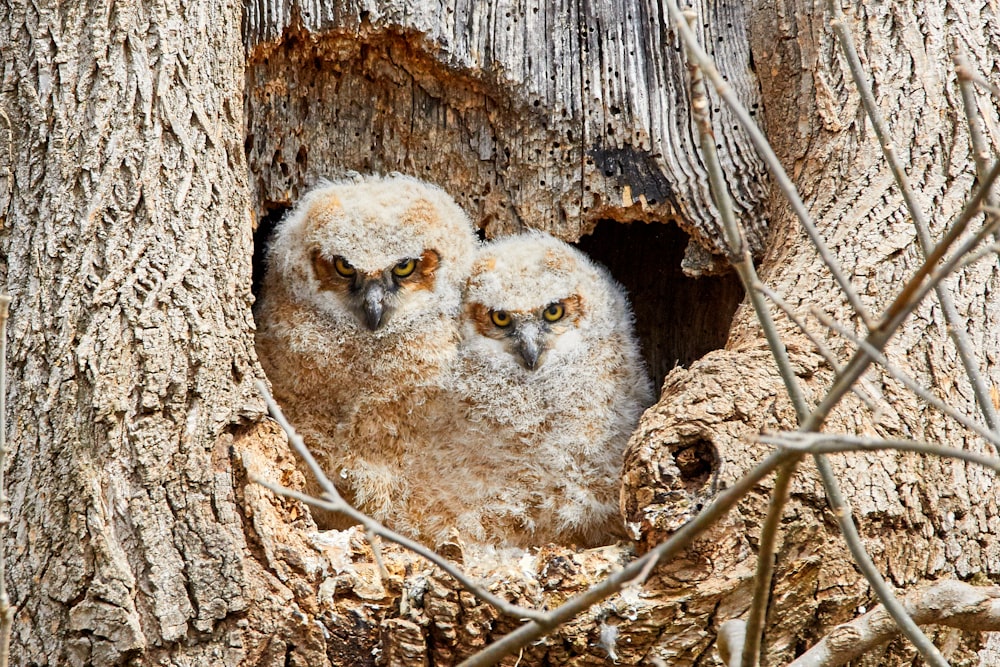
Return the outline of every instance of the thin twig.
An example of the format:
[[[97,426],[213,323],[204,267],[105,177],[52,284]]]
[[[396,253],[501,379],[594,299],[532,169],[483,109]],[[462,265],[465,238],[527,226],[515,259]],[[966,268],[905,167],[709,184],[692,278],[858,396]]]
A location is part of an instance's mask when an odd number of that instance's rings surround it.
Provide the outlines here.
[[[627,583],[628,586],[638,588],[642,587],[659,562],[659,557],[655,557],[648,560],[648,561],[636,577]]]
[[[1000,98],[1000,87],[990,81],[977,72],[970,72],[969,76],[973,82],[989,91],[994,97]]]
[[[292,447],[305,461],[329,499],[320,499],[284,487],[255,476],[253,481],[277,493],[326,510],[337,512],[362,525],[367,534],[375,535],[406,548],[436,565],[472,593],[505,614],[518,618],[527,618],[543,622],[547,621],[548,615],[544,612],[515,605],[493,594],[479,585],[447,559],[421,544],[389,529],[344,501],[309,451],[301,437],[289,423],[263,383],[257,380],[256,386],[266,402],[269,412],[285,432]],[[376,561],[380,560],[377,543],[371,542]]]
[[[919,247],[925,257],[929,255],[933,247],[929,224],[912,188],[889,131],[878,109],[874,94],[856,50],[853,36],[848,26],[840,5],[840,0],[828,0],[828,6],[833,17],[831,24],[847,61],[864,108],[874,129],[884,156],[896,181],[915,227]],[[999,425],[996,412],[989,395],[989,390],[979,370],[979,362],[972,351],[964,327],[959,324],[959,314],[949,291],[943,283],[939,283],[935,288],[949,331],[988,427],[995,431]]]
[[[790,484],[801,459],[793,459],[778,470],[770,497],[765,522],[760,535],[752,601],[744,630],[740,664],[744,667],[753,667],[759,664],[762,643],[774,572],[777,537],[784,509],[788,499]]]
[[[664,542],[599,583],[549,612],[550,622],[545,624],[533,621],[512,632],[460,663],[459,667],[482,667],[493,665],[505,656],[513,653],[544,635],[554,627],[567,621],[591,606],[617,592],[642,573],[650,559],[666,562],[684,550],[701,534],[713,524],[765,477],[796,456],[787,452],[776,452],[767,457],[753,469],[720,494],[705,508],[681,527]]]
[[[981,124],[981,115],[974,83],[972,76],[974,71],[957,36],[954,41],[956,54],[952,57],[956,67],[956,72],[962,98],[964,112],[969,133],[973,159],[976,166],[977,177],[981,180],[985,178],[989,165],[989,152]],[[990,202],[995,198],[987,196],[987,201]]]
[[[726,667],[741,667],[741,656],[744,650],[747,623],[740,619],[729,619],[721,624],[718,631],[717,644],[720,655]]]
[[[986,429],[975,421],[939,399],[909,376],[906,372],[891,362],[884,354],[855,335],[848,329],[815,307],[812,314],[822,323],[866,351],[869,355],[893,377],[924,401],[961,424],[1000,449],[1000,436]]]
[[[504,600],[479,585],[447,559],[435,553],[426,547],[412,540],[387,529],[349,505],[318,498],[274,483],[261,477],[254,475],[251,480],[279,495],[290,498],[320,509],[341,513],[360,523],[365,530],[399,545],[431,562],[449,575],[470,592],[503,613],[512,617],[547,622],[548,614],[537,610],[521,607]]]
[[[711,192],[722,221],[731,264],[736,270],[753,307],[790,398],[795,408],[799,425],[804,422],[809,413],[801,388],[763,294],[752,287],[759,282],[745,238],[745,233],[735,215],[723,172],[719,161],[708,112],[709,104],[701,69],[690,47],[686,41],[689,64],[692,114],[698,131],[702,155],[709,178]],[[789,485],[798,464],[797,458],[780,467],[770,498],[767,516],[759,541],[754,593],[743,652],[743,666],[750,667],[757,663],[772,580],[778,529],[786,502]],[[693,24],[696,18],[694,11],[686,10],[681,18],[675,15],[675,22]]]
[[[760,291],[784,313],[814,345],[818,352],[837,375],[841,372],[841,366],[836,356],[832,351],[805,323],[786,301],[774,290],[759,281],[754,288]],[[868,389],[854,384],[851,389],[866,406],[877,416],[882,410],[877,404],[875,398],[869,394]],[[864,384],[864,377],[860,381]]]
[[[6,295],[0,295],[0,667],[8,667],[11,634],[15,609],[10,603],[6,585],[5,548],[7,529],[10,520],[5,478],[6,459],[7,455],[6,432],[6,354],[7,324],[11,299]]]
[[[921,441],[864,437],[846,434],[805,433],[797,431],[758,435],[758,441],[787,449],[815,454],[889,450],[904,451],[957,459],[973,463],[1000,473],[1000,458],[988,456],[975,452]]]
[[[996,242],[985,246],[972,253],[969,253],[961,257],[955,268],[955,272],[961,270],[976,263],[990,255],[1000,253],[1000,242]],[[992,211],[985,207],[984,210]],[[997,215],[997,213],[990,213],[993,215]],[[996,234],[996,230],[992,233]]]
[[[779,189],[788,201],[818,253],[843,291],[849,303],[868,328],[873,324],[872,319],[856,291],[835,257],[829,249],[811,218],[795,187],[767,140],[735,93],[715,66],[713,60],[700,46],[694,33],[684,20],[675,0],[666,0],[668,9],[692,61],[700,67],[719,95],[726,103],[766,164]]]
[[[1000,216],[989,213],[988,222],[958,246],[955,253],[929,274],[927,283],[917,288],[905,310],[900,312],[898,317],[902,320],[941,282],[960,268],[968,265],[970,257],[977,260],[988,254],[992,248],[992,244],[986,247],[988,252],[973,254],[973,250],[989,236],[995,234],[1000,226]]]
[[[842,534],[856,564],[889,614],[902,632],[913,644],[928,663],[940,667],[948,667],[948,663],[940,652],[909,615],[903,605],[883,577],[867,552],[855,525],[849,505],[844,498],[829,461],[823,454],[814,454],[813,457],[820,474],[831,509],[839,525]]]
[[[698,130],[702,155],[709,178],[713,199],[722,219],[724,235],[727,243],[730,262],[737,272],[754,309],[785,386],[794,406],[800,423],[805,419],[809,412],[785,347],[763,296],[752,287],[759,282],[742,227],[736,218],[718,157],[708,113],[709,104],[700,67],[693,63],[690,68],[692,111]],[[693,12],[685,12],[681,20],[693,21],[695,17]],[[694,58],[689,50],[689,59],[694,63]]]
[[[255,386],[264,399],[269,413],[275,420],[286,434],[290,444],[296,452],[306,463],[311,473],[320,485],[325,495],[329,497],[331,502],[347,505],[305,444],[304,441],[287,419],[271,395],[265,384],[257,379]]]
[[[388,571],[385,565],[378,536],[370,529],[365,530],[367,540],[371,547],[373,552],[373,557],[375,561],[381,577],[383,581],[387,581],[389,577]]]

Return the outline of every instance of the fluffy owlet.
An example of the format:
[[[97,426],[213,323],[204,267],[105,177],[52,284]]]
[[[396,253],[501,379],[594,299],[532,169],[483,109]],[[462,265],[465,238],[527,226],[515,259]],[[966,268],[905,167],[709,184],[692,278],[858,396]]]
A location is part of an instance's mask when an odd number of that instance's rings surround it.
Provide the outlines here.
[[[477,255],[467,286],[462,318],[463,339],[454,390],[465,399],[467,420],[471,433],[446,454],[455,468],[470,471],[465,486],[465,511],[455,519],[461,531],[483,540],[521,546],[558,542],[590,546],[609,542],[624,533],[619,508],[620,474],[625,446],[642,413],[654,400],[633,328],[633,317],[623,288],[580,251],[544,233],[531,233],[486,244]]]
[[[408,510],[413,488],[441,476],[420,457],[420,450],[434,439],[432,412],[424,407],[438,398],[444,376],[455,362],[458,340],[457,321],[463,287],[478,243],[469,219],[443,190],[413,178],[396,175],[323,183],[308,193],[276,228],[269,250],[261,300],[256,313],[258,354],[278,401],[342,494],[359,509],[405,533],[416,535]],[[344,526],[343,521],[327,516],[329,527]]]

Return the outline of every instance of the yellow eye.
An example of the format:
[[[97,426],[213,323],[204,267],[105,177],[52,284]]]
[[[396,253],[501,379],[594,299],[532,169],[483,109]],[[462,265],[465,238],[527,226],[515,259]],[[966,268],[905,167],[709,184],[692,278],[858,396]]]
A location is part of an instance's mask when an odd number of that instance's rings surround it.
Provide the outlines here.
[[[413,259],[409,259],[399,263],[393,267],[392,271],[394,275],[401,278],[405,278],[413,273],[417,264],[417,260]]]
[[[341,257],[336,257],[334,261],[334,267],[338,274],[344,277],[353,277],[356,273],[356,269],[349,263]]]
[[[511,315],[506,311],[498,310],[496,311],[491,311],[490,314],[491,320],[493,324],[500,328],[505,328],[511,325],[512,321]]]
[[[549,305],[543,312],[543,318],[549,322],[555,322],[563,318],[565,311],[563,304],[561,302],[557,302]]]

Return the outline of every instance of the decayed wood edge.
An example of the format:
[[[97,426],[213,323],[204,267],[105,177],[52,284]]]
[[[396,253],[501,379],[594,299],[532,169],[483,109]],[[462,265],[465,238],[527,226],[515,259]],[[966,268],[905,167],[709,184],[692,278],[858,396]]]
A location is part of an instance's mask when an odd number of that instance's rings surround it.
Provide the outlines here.
[[[366,3],[260,1],[247,3],[243,33],[251,67],[287,47],[289,35],[317,40],[377,41],[387,35],[401,35],[430,61],[437,64],[441,78],[483,84],[494,94],[491,116],[511,116],[507,127],[481,128],[502,136],[516,154],[518,145],[535,146],[538,138],[566,136],[561,130],[568,127],[588,159],[570,169],[538,154],[524,155],[519,164],[543,179],[517,178],[515,207],[529,201],[554,204],[518,212],[521,222],[571,240],[591,231],[598,220],[676,220],[693,238],[684,266],[689,273],[716,273],[721,271],[724,242],[706,182],[704,169],[693,147],[697,141],[687,108],[688,98],[683,67],[659,4],[633,0],[614,0],[605,6],[541,8],[560,18],[544,32],[530,18],[540,8],[516,5],[497,7],[483,16],[475,15],[476,7],[425,4],[413,1]],[[728,110],[713,100],[712,121],[725,171],[754,256],[759,258],[767,232],[762,203],[767,191],[763,166]],[[707,3],[695,9],[706,18],[698,28],[712,44],[730,83],[747,107],[759,108],[759,95],[743,29],[742,3]],[[592,147],[629,153],[653,180],[643,186],[602,167]],[[547,43],[561,39],[562,49],[579,47],[578,57],[563,64]],[[534,68],[514,64],[526,48],[538,48]],[[325,175],[337,175],[338,170],[359,169],[359,165],[333,163]],[[260,193],[265,198],[290,189],[279,177],[272,192]],[[504,165],[496,164],[494,180],[503,181]],[[621,17],[635,18],[623,35]],[[561,214],[553,219],[539,219],[557,209]],[[636,31],[641,19],[653,27]],[[281,133],[281,127],[268,127],[262,131]],[[248,100],[255,83],[249,75]],[[283,161],[294,171],[294,158]],[[485,212],[471,210],[474,218]]]
[[[361,526],[341,531],[318,531],[299,500],[279,496],[250,480],[255,476],[293,487],[305,485],[303,476],[295,467],[278,425],[268,419],[251,427],[236,441],[233,453],[251,550],[262,569],[259,600],[247,610],[249,663],[261,656],[288,651],[309,664],[355,665],[370,659],[374,652],[400,660],[391,664],[453,664],[521,625],[519,619],[505,618],[487,604],[462,591],[455,582],[421,556],[392,543],[381,546],[384,570],[380,567]],[[632,550],[627,544],[584,550],[555,546],[514,554],[456,543],[443,552],[493,593],[521,606],[552,607],[622,568],[632,558]],[[570,644],[600,660],[607,656],[608,647],[598,644],[602,627],[609,624],[627,627],[617,654],[634,663],[653,647],[672,601],[669,595],[657,596],[630,590],[598,605],[552,633],[551,638],[525,649],[525,659],[541,661],[547,655],[561,665]],[[282,607],[296,610],[294,614],[274,613]],[[708,638],[701,638],[699,651],[708,647]]]

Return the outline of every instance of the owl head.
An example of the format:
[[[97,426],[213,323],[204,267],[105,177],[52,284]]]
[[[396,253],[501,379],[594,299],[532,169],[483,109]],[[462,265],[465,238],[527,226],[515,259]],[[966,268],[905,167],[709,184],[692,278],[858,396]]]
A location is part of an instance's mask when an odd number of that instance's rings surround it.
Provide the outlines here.
[[[601,340],[632,320],[624,291],[603,268],[593,262],[579,250],[545,233],[530,232],[522,235],[500,239],[482,247],[475,260],[466,290],[463,323],[463,336],[466,344],[493,355],[498,363],[515,364],[527,373],[543,372],[545,368],[585,351],[592,342]]]
[[[411,177],[392,175],[388,176],[363,176],[336,182],[323,181],[303,197],[293,211],[277,226],[268,255],[268,282],[280,281],[297,302],[308,304],[343,327],[376,337],[392,334],[413,325],[414,321],[429,316],[456,316],[460,307],[461,287],[469,271],[477,242],[471,222],[457,204],[440,188]]]

